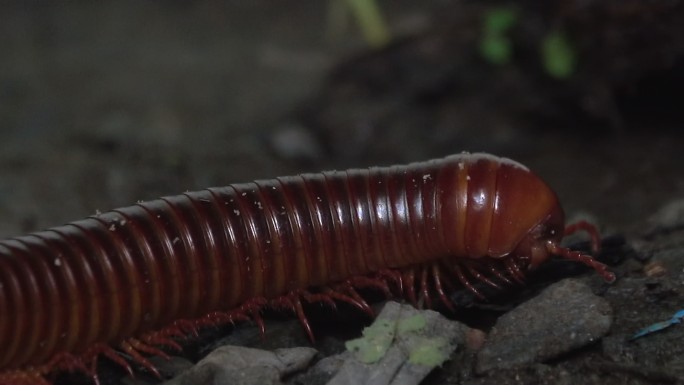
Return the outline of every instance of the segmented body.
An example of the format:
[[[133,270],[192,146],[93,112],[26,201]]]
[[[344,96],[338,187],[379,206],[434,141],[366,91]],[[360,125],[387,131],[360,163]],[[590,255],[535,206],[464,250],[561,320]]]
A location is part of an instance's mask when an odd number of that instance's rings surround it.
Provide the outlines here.
[[[131,337],[154,336],[143,341],[162,344],[178,332],[178,320],[207,319],[211,322],[255,315],[260,305],[245,308],[245,304],[277,302],[299,309],[298,297],[320,300],[356,298],[353,292],[343,294],[334,289],[310,294],[307,288],[329,288],[353,278],[394,271],[413,296],[413,273],[429,266],[430,283],[423,277],[418,290],[436,289],[441,293],[442,272],[453,275],[467,285],[468,278],[478,278],[482,268],[474,268],[466,261],[487,260],[492,264],[480,265],[503,279],[514,277],[536,260],[524,244],[534,231],[537,238],[548,235],[556,247],[563,234],[562,214],[554,193],[526,168],[514,162],[483,154],[464,154],[408,165],[300,175],[210,189],[135,204],[44,231],[0,241],[0,367],[8,371],[0,382],[21,383],[15,373],[37,373],[71,366],[83,367],[93,358],[69,363],[53,359],[63,353],[72,358],[90,354],[93,346],[118,346]],[[555,222],[539,231],[539,225]],[[567,257],[587,262],[566,252]],[[495,260],[512,263],[495,265]]]

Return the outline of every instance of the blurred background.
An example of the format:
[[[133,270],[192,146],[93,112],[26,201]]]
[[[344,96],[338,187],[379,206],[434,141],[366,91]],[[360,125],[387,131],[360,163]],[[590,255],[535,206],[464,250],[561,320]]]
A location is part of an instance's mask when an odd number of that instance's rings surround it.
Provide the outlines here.
[[[536,1],[492,2],[432,0],[417,1],[317,0],[285,1],[121,1],[113,2],[1,2],[0,15],[0,236],[18,235],[139,201],[208,187],[303,172],[404,163],[466,151],[486,151],[516,159],[530,166],[556,189],[570,217],[589,216],[610,232],[628,232],[643,227],[644,220],[661,206],[684,195],[683,123],[684,119],[684,7],[681,1],[611,1],[573,0],[540,5]]]

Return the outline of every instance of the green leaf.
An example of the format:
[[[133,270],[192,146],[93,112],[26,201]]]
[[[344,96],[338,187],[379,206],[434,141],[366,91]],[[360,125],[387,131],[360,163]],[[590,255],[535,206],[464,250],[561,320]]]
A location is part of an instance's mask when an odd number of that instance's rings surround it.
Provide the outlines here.
[[[512,56],[513,49],[511,41],[505,34],[517,21],[517,12],[508,8],[500,7],[491,10],[485,14],[481,39],[479,45],[480,54],[489,62],[493,64],[500,65],[508,63]]]
[[[445,352],[448,348],[448,344],[445,339],[433,338],[424,338],[424,339],[416,341],[415,345],[413,346],[409,356],[409,361],[414,364],[429,367],[430,368],[441,365],[450,357]]]
[[[512,56],[512,51],[513,51],[511,42],[506,37],[497,35],[484,36],[480,42],[479,47],[481,55],[490,63],[498,65],[502,65],[508,63]]]
[[[347,0],[347,3],[351,8],[359,24],[361,30],[367,42],[374,47],[380,47],[386,45],[390,40],[390,33],[384,19],[381,14],[379,6],[375,0]]]
[[[386,320],[377,320],[370,326],[365,328],[362,333],[364,337],[348,341],[344,344],[347,350],[355,354],[358,360],[364,363],[369,364],[375,363],[384,357],[394,338],[394,332],[397,324]]]
[[[569,77],[574,73],[576,64],[576,52],[566,37],[561,32],[551,32],[542,42],[542,58],[544,67],[547,73],[553,77],[560,79],[565,79]]]
[[[424,329],[427,323],[425,318],[421,314],[417,314],[407,318],[402,319],[398,322],[397,329],[399,335],[403,335],[410,332],[414,332],[419,331]]]

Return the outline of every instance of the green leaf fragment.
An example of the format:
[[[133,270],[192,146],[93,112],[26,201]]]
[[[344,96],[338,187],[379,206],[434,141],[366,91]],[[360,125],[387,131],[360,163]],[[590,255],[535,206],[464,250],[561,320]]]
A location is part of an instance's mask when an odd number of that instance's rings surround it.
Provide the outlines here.
[[[542,43],[542,58],[544,67],[547,73],[553,77],[560,79],[565,79],[574,73],[576,64],[576,53],[569,41],[561,32],[553,32],[546,36]]]
[[[409,362],[417,365],[421,365],[429,367],[435,367],[440,365],[449,358],[446,353],[445,355],[447,343],[445,339],[431,338],[426,338],[421,341],[410,351]]]
[[[346,342],[345,346],[347,350],[353,353],[358,360],[366,364],[374,364],[381,360],[387,353],[395,339],[395,330],[399,341],[403,341],[404,349],[409,350],[409,362],[418,365],[433,367],[440,365],[448,358],[449,342],[443,338],[425,338],[420,334],[427,327],[427,319],[421,314],[416,314],[396,321],[392,320],[379,320],[363,330],[363,337]]]
[[[379,6],[375,0],[347,0],[347,3],[351,8],[359,24],[361,30],[367,42],[374,47],[380,47],[388,43],[390,39],[390,33],[384,19],[381,14]]]
[[[496,8],[486,13],[483,25],[482,38],[479,44],[480,54],[489,62],[493,64],[499,65],[508,63],[512,56],[513,48],[510,39],[506,36],[506,32],[517,23],[517,12],[511,9],[505,8]]]
[[[356,354],[357,359],[364,363],[369,364],[375,363],[384,357],[394,338],[394,323],[384,320],[381,321],[377,321],[363,330],[363,337],[348,341],[344,344],[347,350]]]
[[[425,318],[420,313],[415,315],[407,318],[401,319],[398,323],[397,329],[399,335],[403,335],[410,332],[419,331],[425,328],[427,322]]]
[[[484,36],[479,45],[481,55],[489,62],[493,64],[500,65],[508,63],[511,60],[513,48],[511,43],[507,37],[496,35],[491,35],[489,36]]]

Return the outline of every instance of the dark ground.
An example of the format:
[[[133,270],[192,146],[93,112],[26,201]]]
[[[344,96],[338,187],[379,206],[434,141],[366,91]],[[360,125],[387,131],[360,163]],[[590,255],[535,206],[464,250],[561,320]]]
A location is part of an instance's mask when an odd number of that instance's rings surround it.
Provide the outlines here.
[[[293,173],[415,161],[463,151],[487,151],[519,160],[541,175],[557,191],[570,218],[590,218],[607,234],[623,234],[641,259],[628,258],[618,267],[619,281],[603,293],[616,313],[613,327],[603,343],[545,367],[502,372],[478,378],[441,373],[435,381],[453,383],[554,383],[558,377],[586,383],[643,383],[684,381],[680,326],[629,345],[619,342],[639,328],[666,319],[684,305],[683,241],[684,215],[681,203],[653,216],[661,208],[684,197],[684,132],[684,33],[684,4],[679,1],[571,1],[537,8],[534,2],[518,2],[519,22],[510,32],[515,52],[509,65],[496,66],[484,61],[476,49],[486,8],[471,2],[435,1],[416,3],[409,1],[381,2],[396,39],[382,50],[369,50],[354,28],[331,39],[326,3],[317,1],[283,2],[171,2],[62,3],[0,6],[0,176],[0,235],[9,236],[56,225],[102,210],[184,191]],[[552,29],[563,29],[573,39],[578,59],[577,71],[568,80],[551,79],[539,63],[538,43]],[[650,257],[664,267],[664,276],[646,276],[641,262]]]

